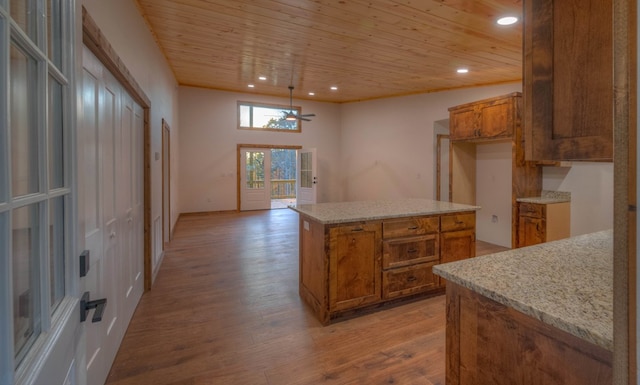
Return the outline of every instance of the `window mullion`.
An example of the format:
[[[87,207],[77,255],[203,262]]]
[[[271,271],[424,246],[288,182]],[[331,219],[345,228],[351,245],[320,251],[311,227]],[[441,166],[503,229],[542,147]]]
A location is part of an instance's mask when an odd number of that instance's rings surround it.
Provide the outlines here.
[[[14,358],[13,343],[7,343],[13,340],[13,294],[12,265],[10,256],[11,244],[10,230],[11,213],[8,209],[8,201],[10,186],[8,182],[10,177],[10,159],[8,152],[9,135],[8,130],[9,76],[9,48],[10,24],[8,20],[8,10],[6,6],[6,0],[0,0],[0,91],[0,139],[0,202],[5,202],[0,205],[0,252],[0,314],[4,315],[0,319],[0,341],[7,341],[0,344],[0,383],[13,383],[15,362]]]

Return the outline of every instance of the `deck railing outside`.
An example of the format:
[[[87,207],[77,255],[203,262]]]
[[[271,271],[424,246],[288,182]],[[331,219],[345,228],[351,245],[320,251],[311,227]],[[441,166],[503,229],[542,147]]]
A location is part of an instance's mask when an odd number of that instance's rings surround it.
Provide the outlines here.
[[[296,198],[296,192],[295,179],[271,179],[271,199],[277,199]],[[248,188],[253,189],[264,188],[264,180],[256,180],[254,181],[248,181]]]

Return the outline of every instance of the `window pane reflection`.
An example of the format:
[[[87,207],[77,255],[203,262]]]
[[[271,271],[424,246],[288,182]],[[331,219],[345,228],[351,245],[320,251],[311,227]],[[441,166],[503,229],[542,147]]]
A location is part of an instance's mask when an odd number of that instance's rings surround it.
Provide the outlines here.
[[[10,117],[12,176],[12,190],[14,197],[39,191],[38,176],[38,142],[36,120],[37,113],[35,91],[33,82],[36,80],[35,61],[29,58],[21,51],[12,45],[10,55]]]
[[[34,204],[14,210],[12,214],[12,253],[13,301],[14,349],[16,353],[16,365],[20,362],[39,333],[40,317],[39,310],[39,289],[37,276],[38,268],[39,251],[38,244],[41,236],[38,224],[38,205]]]
[[[65,273],[64,242],[65,238],[64,219],[64,197],[58,197],[50,200],[49,239],[50,267],[51,293],[51,309],[53,312],[64,296],[65,288]]]
[[[63,159],[63,130],[62,107],[62,85],[50,76],[49,79],[49,90],[48,105],[49,115],[48,119],[49,149],[49,188],[52,189],[64,187],[63,172],[64,166]]]

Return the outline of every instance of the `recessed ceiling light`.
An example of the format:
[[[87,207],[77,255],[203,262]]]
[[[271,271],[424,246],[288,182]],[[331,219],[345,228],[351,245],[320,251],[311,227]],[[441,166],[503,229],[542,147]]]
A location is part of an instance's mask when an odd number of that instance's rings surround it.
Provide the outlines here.
[[[457,68],[457,73],[461,73],[462,74],[467,73],[470,71],[466,68],[459,68],[458,70]]]
[[[263,81],[268,79],[264,76],[259,76],[259,80],[262,80]]]
[[[250,88],[254,88],[256,86],[253,84],[248,84],[249,89]]]
[[[513,16],[506,16],[508,17],[503,17],[497,20],[497,24],[502,25],[510,25],[515,24],[518,20],[518,18]]]
[[[330,89],[334,91],[339,89],[338,88],[337,86],[336,86],[331,86]]]
[[[308,94],[309,96],[313,96],[316,94],[313,92],[309,92]]]

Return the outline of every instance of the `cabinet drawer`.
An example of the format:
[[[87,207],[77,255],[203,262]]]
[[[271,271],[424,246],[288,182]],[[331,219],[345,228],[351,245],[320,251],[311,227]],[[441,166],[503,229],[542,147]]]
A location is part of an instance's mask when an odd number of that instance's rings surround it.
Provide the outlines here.
[[[436,215],[435,217],[424,217],[406,218],[395,220],[383,221],[383,238],[390,238],[421,235],[439,232],[439,219]]]
[[[475,211],[470,213],[463,213],[451,215],[446,215],[441,217],[441,232],[454,231],[466,229],[475,228]]]
[[[532,203],[521,202],[519,205],[519,216],[525,216],[539,218],[544,218],[545,205]]]
[[[438,234],[433,234],[415,237],[410,237],[383,241],[383,269],[393,268],[431,261],[437,261],[439,258],[439,239]]]
[[[412,266],[383,271],[383,298],[391,298],[408,295],[436,288],[439,284],[438,277],[432,273],[432,268],[436,263],[425,263]]]

